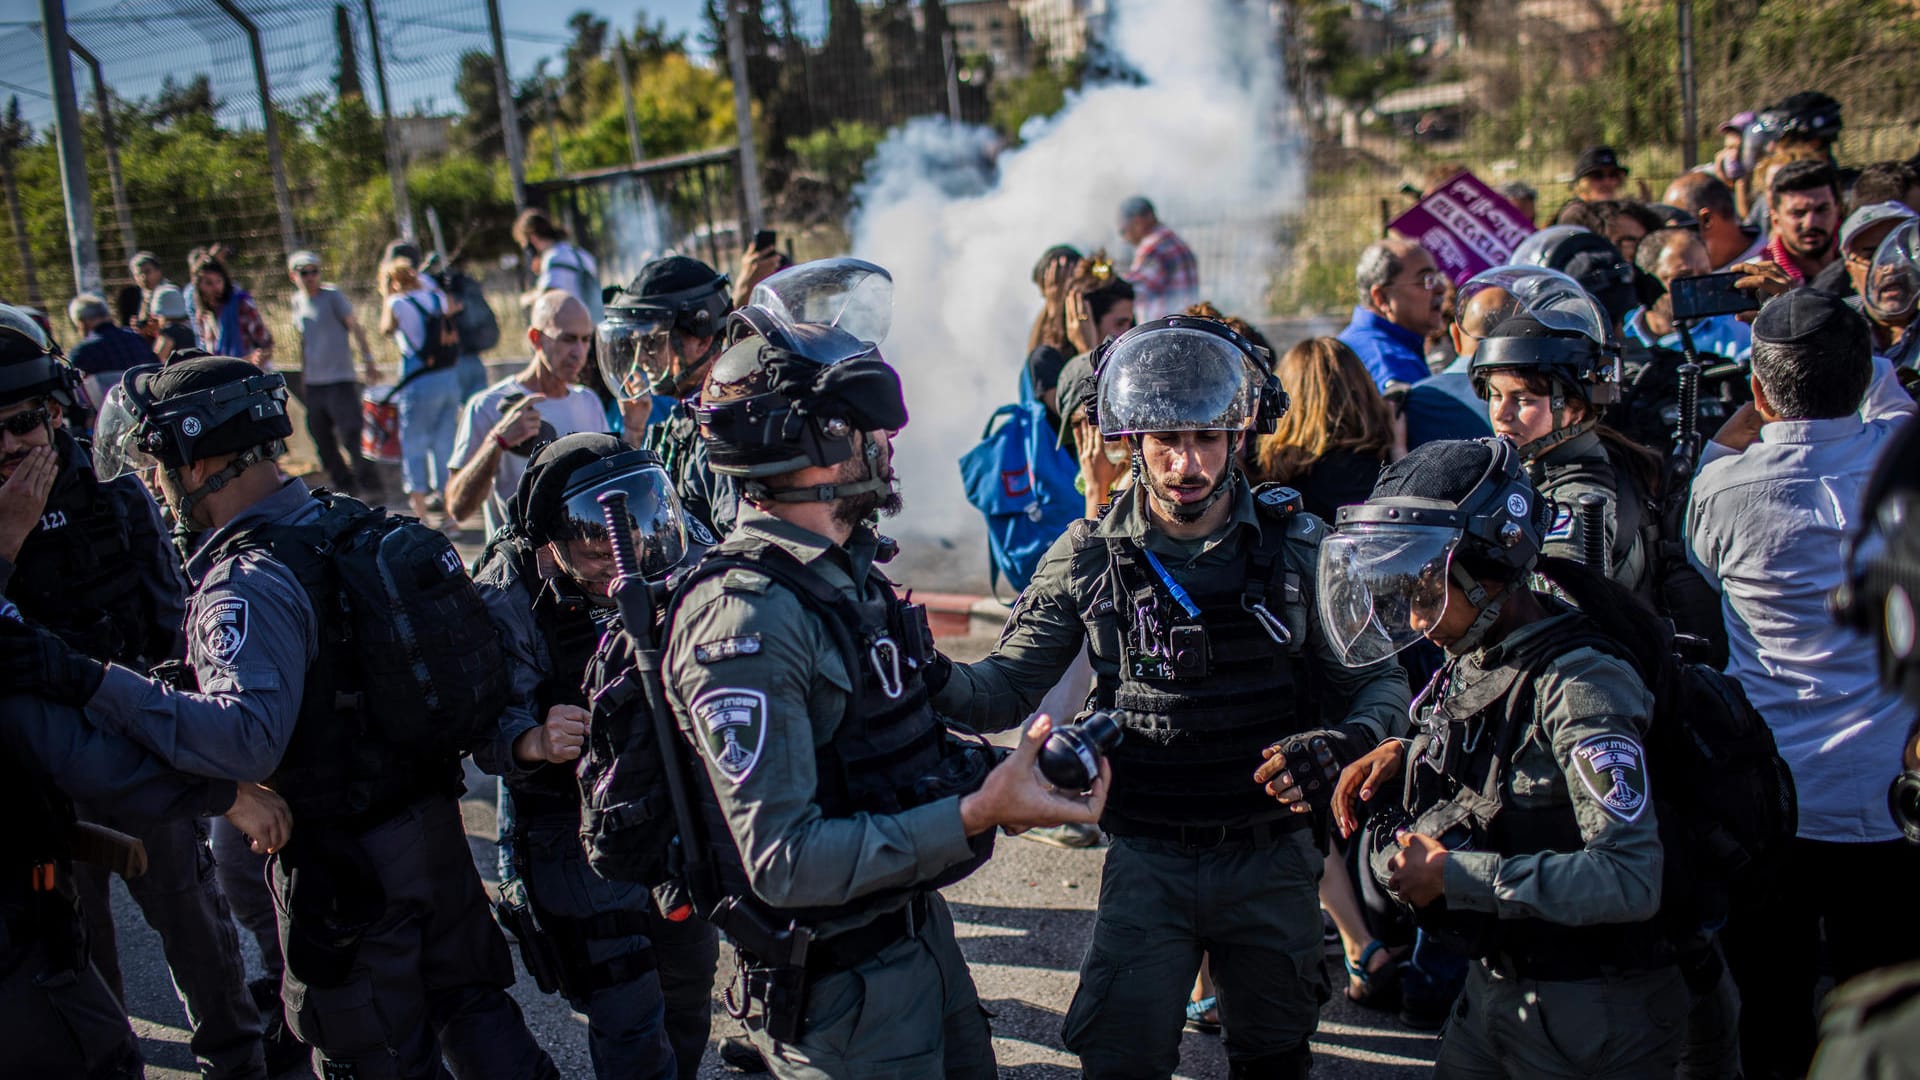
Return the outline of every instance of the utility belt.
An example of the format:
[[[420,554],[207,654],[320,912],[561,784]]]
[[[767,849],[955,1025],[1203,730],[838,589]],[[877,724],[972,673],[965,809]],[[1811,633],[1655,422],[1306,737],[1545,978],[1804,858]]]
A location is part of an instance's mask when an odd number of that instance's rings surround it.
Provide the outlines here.
[[[596,963],[591,960],[590,942],[647,936],[651,925],[645,913],[632,910],[604,912],[582,918],[569,918],[542,912],[525,899],[524,889],[492,902],[495,920],[518,941],[524,964],[542,993],[559,994],[570,1001],[581,1001],[602,990],[631,981],[657,969],[657,960],[652,945]]]
[[[1103,829],[1115,837],[1144,839],[1176,844],[1200,850],[1233,846],[1238,847],[1263,848],[1275,846],[1293,834],[1311,828],[1311,815],[1291,814],[1272,820],[1241,826],[1203,825],[1176,825],[1141,821],[1108,813],[1102,824]]]
[[[1610,955],[1605,958],[1569,953],[1533,956],[1497,950],[1479,959],[1493,972],[1509,979],[1556,982],[1615,979],[1643,974],[1675,965],[1678,961],[1672,954],[1629,957]]]
[[[825,939],[816,939],[799,927],[787,940],[798,944],[772,947],[785,955],[772,959],[735,937],[738,959],[736,981],[723,992],[724,1003],[730,1015],[744,1021],[754,1001],[763,1006],[765,1030],[777,1041],[794,1042],[802,1035],[808,990],[820,978],[859,967],[895,943],[917,936],[931,919],[929,892],[917,892],[907,905],[879,916],[874,921]]]

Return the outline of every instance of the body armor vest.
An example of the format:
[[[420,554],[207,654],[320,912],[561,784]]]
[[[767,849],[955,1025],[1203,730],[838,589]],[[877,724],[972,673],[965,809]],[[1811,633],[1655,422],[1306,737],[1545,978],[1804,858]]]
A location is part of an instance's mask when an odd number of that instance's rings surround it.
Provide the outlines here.
[[[65,432],[57,432],[55,444],[63,463],[38,525],[22,544],[7,593],[27,616],[57,632],[75,648],[95,657],[146,667],[144,661],[157,662],[167,657],[143,655],[157,633],[142,598],[140,576],[132,556],[132,526],[124,499],[109,486],[100,484],[81,450]]]
[[[339,825],[355,832],[372,827],[419,798],[435,795],[457,797],[464,787],[458,753],[430,751],[386,738],[382,726],[372,722],[367,702],[383,691],[361,671],[335,573],[327,556],[288,535],[284,528],[267,524],[234,537],[218,557],[224,560],[250,548],[266,549],[294,575],[306,593],[317,619],[318,641],[314,660],[307,669],[298,720],[270,784],[287,802],[293,813],[305,821]]]
[[[1122,833],[1130,820],[1180,826],[1241,825],[1286,817],[1287,811],[1250,779],[1266,745],[1318,723],[1297,701],[1308,686],[1303,661],[1310,603],[1303,577],[1282,558],[1290,521],[1300,510],[1299,496],[1287,488],[1267,487],[1254,494],[1262,519],[1261,539],[1248,547],[1244,582],[1185,598],[1200,614],[1191,617],[1138,545],[1126,538],[1106,538],[1107,581],[1085,614],[1092,653],[1118,666],[1118,675],[1097,675],[1092,694],[1094,706],[1114,710],[1126,737],[1108,754],[1114,773],[1103,824]],[[1075,523],[1075,546],[1090,548],[1100,543],[1083,523]]]
[[[1509,784],[1510,765],[1534,722],[1534,684],[1559,656],[1593,641],[1572,625],[1565,632],[1537,635],[1505,658],[1505,663],[1468,687],[1450,686],[1457,662],[1442,670],[1428,690],[1436,702],[1425,709],[1416,704],[1416,722],[1426,730],[1410,748],[1405,807],[1414,831],[1435,837],[1450,850],[1489,851],[1507,857],[1547,852],[1578,853],[1585,845],[1566,785],[1580,782],[1569,775],[1544,804],[1515,804]],[[1450,911],[1439,901],[1415,912],[1416,923],[1451,946],[1477,958],[1504,961],[1538,978],[1568,979],[1598,976],[1604,970],[1629,970],[1656,967],[1673,959],[1672,940],[1658,921],[1572,926],[1530,918],[1499,918],[1487,913]]]
[[[795,594],[804,607],[816,614],[837,644],[853,687],[844,716],[831,741],[815,750],[817,783],[813,800],[827,818],[847,818],[862,813],[890,816],[949,796],[977,790],[998,756],[988,744],[955,738],[932,709],[922,673],[934,649],[923,606],[902,602],[877,566],[870,571],[867,591],[873,600],[854,601],[778,547],[757,541],[723,545],[697,567],[679,594],[684,597],[696,582],[739,568],[766,575]],[[696,783],[695,796],[711,861],[725,895],[748,900],[763,911],[775,911],[754,898],[739,853],[710,784]],[[991,856],[992,830],[972,839],[975,856],[943,872],[937,879],[866,895],[841,906],[778,910],[777,924],[792,919],[811,926],[870,910],[881,899],[936,889],[964,878]],[[703,909],[710,906],[707,897],[694,896]],[[802,718],[777,718],[782,723],[803,723]]]

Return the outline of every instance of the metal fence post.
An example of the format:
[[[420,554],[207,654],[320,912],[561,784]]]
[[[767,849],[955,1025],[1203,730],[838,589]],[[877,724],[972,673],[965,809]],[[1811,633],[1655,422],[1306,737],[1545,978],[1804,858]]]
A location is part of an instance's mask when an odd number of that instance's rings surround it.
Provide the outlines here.
[[[102,282],[91,195],[88,186],[83,143],[73,77],[63,0],[41,0],[45,47],[56,114],[56,142],[68,227],[70,253],[76,291],[99,291]]]
[[[292,208],[265,61],[261,37],[256,25],[230,0],[215,0],[216,4],[241,28],[248,40],[257,92],[260,98],[269,166],[274,186],[284,256],[297,248]]]
[[[130,257],[138,248],[117,148],[108,88],[104,81],[102,65],[94,55],[70,37],[68,41],[70,51],[90,68],[96,97],[96,105],[113,198],[116,218],[124,255]]]
[[[1682,168],[1691,170],[1698,161],[1698,132],[1694,43],[1693,10],[1692,0],[1677,0],[1676,9],[1679,56],[1679,73],[1683,115],[1682,152]]]
[[[384,141],[397,226],[402,238],[410,242],[415,239],[415,231],[405,177],[405,160],[396,143],[379,29],[372,0],[362,0],[367,23],[376,80],[376,86],[380,99]]]
[[[739,157],[739,184],[747,221],[739,235],[747,236],[759,230],[764,223],[756,151],[752,126],[750,93],[747,78],[742,6],[748,0],[726,0],[729,67],[733,85]]]
[[[516,212],[523,211],[527,205],[523,142],[516,103],[507,65],[503,32],[498,0],[487,0],[486,5],[492,49],[492,55],[501,120],[503,149],[508,160],[513,196]]]
[[[644,161],[643,144],[639,129],[629,67],[626,57],[624,35],[617,35],[612,50],[616,75],[619,81],[631,161],[637,165]]]

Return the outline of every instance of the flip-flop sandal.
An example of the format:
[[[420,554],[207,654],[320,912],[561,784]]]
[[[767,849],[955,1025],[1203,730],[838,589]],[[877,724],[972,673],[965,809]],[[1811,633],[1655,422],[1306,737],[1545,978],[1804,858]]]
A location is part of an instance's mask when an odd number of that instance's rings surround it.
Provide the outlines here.
[[[1217,1013],[1217,997],[1210,996],[1198,1000],[1190,1001],[1186,1007],[1186,1027],[1202,1034],[1213,1034],[1221,1031],[1221,1026],[1217,1019],[1213,1020],[1206,1019],[1209,1013]]]
[[[1393,962],[1376,971],[1370,969],[1371,959],[1386,948],[1379,940],[1368,942],[1357,962],[1342,958],[1349,975],[1360,982],[1362,988],[1357,996],[1349,985],[1346,995],[1350,1001],[1365,1008],[1387,1011],[1397,1007],[1399,996],[1399,967]]]

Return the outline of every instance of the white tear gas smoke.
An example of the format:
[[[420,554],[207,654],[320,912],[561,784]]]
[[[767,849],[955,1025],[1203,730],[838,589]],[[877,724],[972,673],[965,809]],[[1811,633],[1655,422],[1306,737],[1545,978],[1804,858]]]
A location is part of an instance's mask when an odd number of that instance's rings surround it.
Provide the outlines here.
[[[1062,111],[1023,130],[1023,145],[992,158],[996,140],[992,132],[936,119],[917,120],[892,133],[870,161],[852,227],[854,254],[889,268],[896,282],[896,307],[885,354],[902,371],[912,422],[897,446],[907,510],[890,530],[951,552],[937,577],[950,584],[985,579],[983,521],[963,498],[956,460],[975,441],[994,408],[1015,399],[1029,328],[1042,303],[1029,272],[1046,246],[1069,242],[1085,252],[1107,246],[1124,263],[1117,208],[1128,195],[1146,195],[1166,222],[1192,246],[1200,263],[1201,293],[1228,313],[1259,317],[1275,261],[1275,220],[1301,198],[1303,157],[1287,111],[1276,24],[1264,0],[1116,0],[1106,44],[1141,80],[1094,85],[1071,97]]]

